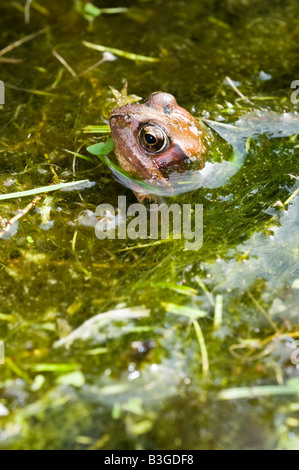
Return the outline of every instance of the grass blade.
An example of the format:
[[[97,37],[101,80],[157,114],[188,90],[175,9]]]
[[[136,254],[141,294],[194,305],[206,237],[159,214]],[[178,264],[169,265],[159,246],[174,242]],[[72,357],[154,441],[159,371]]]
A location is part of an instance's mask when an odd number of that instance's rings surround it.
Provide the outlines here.
[[[167,312],[179,315],[185,316],[185,317],[193,319],[205,317],[207,314],[206,312],[197,308],[196,308],[174,304],[170,303],[162,302],[162,306],[164,307]]]
[[[232,388],[221,391],[217,397],[221,400],[233,400],[245,398],[248,399],[255,399],[261,397],[269,396],[292,395],[299,395],[299,387],[295,387],[287,384],[288,385],[278,385],[247,387]]]
[[[43,193],[50,192],[66,188],[67,187],[77,186],[86,183],[90,181],[88,180],[79,180],[81,181],[77,181],[66,183],[62,183],[54,185],[51,185],[30,190],[12,193],[4,194],[0,194],[0,200],[7,200],[22,197],[30,196]]]
[[[198,341],[201,353],[202,359],[202,371],[204,376],[208,375],[209,369],[209,363],[208,354],[205,342],[204,336],[202,332],[201,328],[197,320],[193,319],[192,322],[195,329],[196,334]]]
[[[114,48],[104,46],[91,43],[87,41],[83,41],[83,45],[91,49],[93,49],[102,52],[109,52],[115,55],[126,58],[130,60],[136,61],[151,62],[157,62],[161,60],[159,59],[154,57],[150,57],[137,54],[121,50]]]
[[[111,132],[110,126],[108,125],[88,125],[83,128],[83,132],[86,133],[96,133],[107,134]]]

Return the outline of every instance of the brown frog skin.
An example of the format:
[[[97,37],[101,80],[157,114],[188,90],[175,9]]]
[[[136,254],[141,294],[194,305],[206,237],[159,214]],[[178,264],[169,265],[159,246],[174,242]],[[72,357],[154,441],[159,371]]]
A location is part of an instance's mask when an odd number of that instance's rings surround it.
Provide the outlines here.
[[[142,104],[127,104],[116,109],[111,113],[109,121],[115,146],[115,153],[122,168],[133,176],[140,177],[145,180],[157,180],[167,182],[170,173],[174,171],[181,172],[191,168],[199,170],[204,166],[205,154],[207,150],[205,143],[208,139],[207,133],[203,126],[187,111],[178,105],[175,98],[171,94],[163,92],[155,92]]]

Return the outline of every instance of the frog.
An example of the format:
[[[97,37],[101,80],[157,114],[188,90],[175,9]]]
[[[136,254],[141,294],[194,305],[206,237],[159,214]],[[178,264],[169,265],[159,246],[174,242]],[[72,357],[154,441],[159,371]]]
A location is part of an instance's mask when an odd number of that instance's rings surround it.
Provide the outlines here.
[[[131,103],[118,107],[111,112],[109,119],[112,137],[115,145],[115,154],[120,165],[128,174],[148,182],[157,181],[167,184],[170,176],[173,172],[182,173],[192,169],[199,170],[204,167],[210,137],[205,127],[185,109],[179,106],[174,96],[168,92],[153,92],[143,103]],[[148,199],[151,195],[140,194],[135,186],[133,190],[139,200]]]

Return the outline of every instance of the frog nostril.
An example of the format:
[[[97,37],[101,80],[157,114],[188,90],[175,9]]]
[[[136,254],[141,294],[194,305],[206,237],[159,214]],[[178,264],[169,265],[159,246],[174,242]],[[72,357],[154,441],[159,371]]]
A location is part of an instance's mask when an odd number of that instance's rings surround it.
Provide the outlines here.
[[[168,103],[164,108],[164,114],[169,115],[171,115],[172,109],[171,111],[171,107]]]
[[[122,115],[120,114],[111,114],[109,119],[111,123],[113,120],[114,122],[118,120]]]

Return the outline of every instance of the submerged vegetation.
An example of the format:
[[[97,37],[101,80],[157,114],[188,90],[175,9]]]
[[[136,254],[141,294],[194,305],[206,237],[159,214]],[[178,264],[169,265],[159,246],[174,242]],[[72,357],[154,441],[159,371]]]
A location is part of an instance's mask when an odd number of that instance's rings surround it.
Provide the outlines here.
[[[299,7],[297,1],[219,0],[178,2],[174,0],[31,2],[20,0],[0,5],[0,78],[5,84],[5,105],[0,105],[0,337],[5,347],[5,364],[0,364],[0,449],[299,449],[299,375],[295,351],[298,339],[299,271],[298,253],[299,225],[299,143],[298,104],[292,102],[290,85],[298,76]],[[204,204],[204,243],[200,251],[184,251],[182,240],[97,240],[91,220],[98,205],[106,202],[116,207],[119,195],[125,195],[130,202],[137,202],[131,190],[121,183],[123,175],[113,159],[112,144],[107,133],[110,110],[129,99],[133,102],[159,89],[174,94],[179,103],[221,135],[214,157],[238,149],[244,157],[240,166],[222,186],[211,188],[202,186],[168,200],[183,203]],[[120,92],[127,81],[130,95]]]

